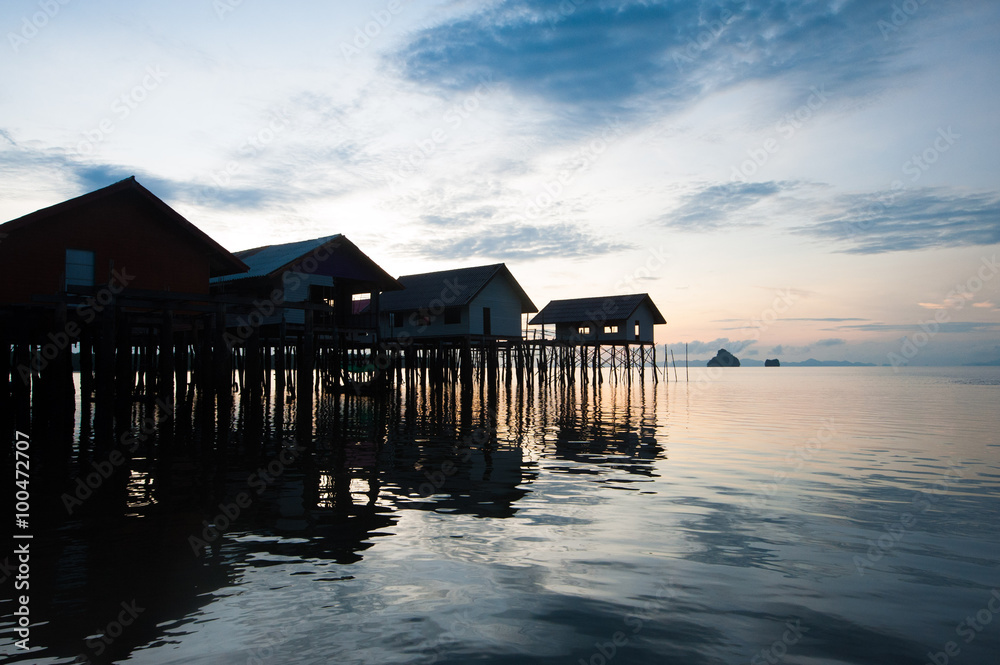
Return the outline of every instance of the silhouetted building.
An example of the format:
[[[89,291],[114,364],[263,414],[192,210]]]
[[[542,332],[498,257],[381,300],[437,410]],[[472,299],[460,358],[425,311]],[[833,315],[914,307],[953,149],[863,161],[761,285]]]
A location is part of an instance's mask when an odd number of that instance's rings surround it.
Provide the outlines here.
[[[383,292],[402,289],[402,285],[379,266],[342,234],[282,244],[264,246],[234,253],[250,267],[246,274],[223,276],[212,280],[213,293],[256,298],[264,304],[262,326],[284,321],[292,326],[304,323],[304,310],[296,308],[280,309],[281,304],[311,303],[322,307],[314,312],[314,325],[335,328],[359,341],[369,341],[377,329],[380,298]],[[266,305],[269,301],[277,305],[272,312]]]
[[[654,325],[667,324],[648,294],[638,294],[554,300],[547,304],[529,323],[542,326],[555,325],[555,339],[578,342],[601,342],[624,341],[650,344],[654,342]]]
[[[537,312],[536,307],[505,265],[501,263],[489,265],[403,276],[398,279],[406,290],[384,295],[382,305],[382,333],[387,338],[409,337],[418,338],[476,336],[511,339],[522,337],[522,315]]]
[[[0,225],[0,303],[30,303],[35,295],[52,296],[69,293],[87,294],[108,284],[116,294],[124,289],[195,294],[208,294],[210,277],[246,272],[247,266],[131,177],[109,186],[37,211]]]

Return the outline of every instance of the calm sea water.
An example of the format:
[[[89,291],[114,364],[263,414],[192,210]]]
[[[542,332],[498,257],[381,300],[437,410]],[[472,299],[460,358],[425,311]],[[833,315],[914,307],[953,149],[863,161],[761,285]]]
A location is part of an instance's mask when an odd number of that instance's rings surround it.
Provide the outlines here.
[[[1000,663],[1000,371],[996,368],[913,368],[897,374],[888,368],[738,368],[715,374],[693,369],[689,383],[606,382],[598,388],[480,388],[468,395],[409,390],[378,406],[367,398],[318,402],[315,431],[303,452],[282,443],[293,412],[290,404],[267,418],[270,434],[259,448],[246,440],[238,407],[224,452],[206,434],[175,443],[173,455],[137,459],[122,501],[81,508],[68,518],[60,500],[38,501],[31,573],[32,652],[15,650],[10,580],[4,583],[0,651],[12,663],[124,662],[141,664],[372,663],[657,663],[969,663]],[[204,528],[214,519],[224,534]]]

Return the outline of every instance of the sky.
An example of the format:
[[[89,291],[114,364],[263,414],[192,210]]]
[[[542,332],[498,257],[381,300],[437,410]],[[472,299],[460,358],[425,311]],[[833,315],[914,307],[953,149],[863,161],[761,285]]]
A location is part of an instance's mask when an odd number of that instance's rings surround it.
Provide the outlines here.
[[[301,2],[250,0],[102,1],[6,0],[0,6],[0,219],[8,220],[135,175],[138,181],[228,249],[235,250],[343,233],[394,276],[504,261],[540,309],[551,299],[647,292],[665,317],[655,340],[706,359],[722,346],[744,358],[844,360],[882,364],[941,365],[1000,359],[1000,45],[1000,2],[958,0],[681,2],[576,0]]]

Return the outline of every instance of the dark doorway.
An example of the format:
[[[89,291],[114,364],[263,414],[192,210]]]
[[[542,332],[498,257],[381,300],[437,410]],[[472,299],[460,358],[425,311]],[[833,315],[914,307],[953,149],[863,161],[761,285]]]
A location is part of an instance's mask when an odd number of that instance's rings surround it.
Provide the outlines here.
[[[483,334],[487,336],[491,335],[491,315],[490,308],[484,307],[483,310]]]

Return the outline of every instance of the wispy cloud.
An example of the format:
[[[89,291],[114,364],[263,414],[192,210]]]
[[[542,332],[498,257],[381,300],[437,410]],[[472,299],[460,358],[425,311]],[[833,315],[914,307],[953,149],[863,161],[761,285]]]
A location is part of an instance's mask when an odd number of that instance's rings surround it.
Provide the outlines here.
[[[797,345],[779,344],[772,348],[768,353],[777,356],[788,354],[802,354],[812,352],[816,347],[825,348],[846,345],[847,341],[842,338],[825,338],[809,344],[803,345]]]
[[[738,225],[745,226],[753,224],[745,214],[748,209],[760,202],[779,193],[788,184],[776,182],[760,182],[754,183],[733,182],[710,185],[686,196],[678,208],[660,217],[657,223],[667,227],[683,230],[710,231]]]
[[[563,223],[540,226],[523,223],[498,223],[469,227],[467,222],[454,218],[445,221],[443,225],[455,231],[444,236],[398,246],[401,253],[435,259],[453,260],[458,257],[465,258],[485,258],[501,260],[522,260],[546,258],[578,258],[596,256],[629,249],[630,245],[601,238],[572,224]],[[434,223],[441,227],[441,218],[435,218]]]
[[[244,161],[240,175],[222,183],[213,180],[210,173],[194,174],[181,179],[162,176],[144,166],[95,161],[60,148],[38,148],[31,144],[18,143],[8,136],[9,147],[0,145],[0,175],[9,181],[29,175],[34,180],[71,185],[65,195],[75,196],[101,188],[133,175],[147,188],[172,205],[181,204],[236,211],[247,210],[263,212],[313,200],[324,199],[346,192],[346,188],[333,185],[312,183],[305,175],[306,171],[318,166],[319,159],[308,159],[308,153],[301,153],[302,161],[297,165],[280,158],[281,152],[253,160]]]
[[[714,355],[717,351],[724,348],[730,352],[735,354],[743,351],[756,342],[753,340],[732,340],[728,338],[719,338],[709,341],[703,341],[695,340],[687,343],[689,353],[699,355],[705,353],[710,353]]]
[[[781,197],[803,187],[803,183],[784,181],[768,181],[756,183],[733,182],[705,186],[683,198],[680,206],[659,218],[658,223],[671,228],[694,231],[712,231],[765,224],[774,226],[782,220],[814,219],[810,224],[796,223],[788,229],[791,233],[819,239],[833,251],[854,254],[872,254],[966,246],[1000,244],[1000,191],[966,192],[941,187],[892,192],[870,192],[838,196],[831,199],[800,195]]]
[[[938,324],[937,332],[946,333],[991,332],[1000,330],[1000,322],[951,321]],[[844,330],[852,330],[874,332],[899,332],[904,333],[925,331],[925,328],[918,324],[882,323],[872,323],[859,325],[838,326],[837,329]]]
[[[419,32],[399,53],[406,76],[421,83],[431,82],[447,89],[470,89],[488,75],[505,78],[515,92],[583,110],[640,109],[639,97],[660,107],[680,107],[706,94],[752,79],[767,79],[796,73],[815,83],[818,73],[844,91],[899,72],[892,68],[889,56],[901,48],[899,41],[885,41],[875,27],[885,13],[885,6],[863,2],[805,4],[786,1],[697,3],[669,1],[636,0],[626,2],[506,0]]]
[[[827,322],[861,321],[869,320],[867,319],[852,317],[833,317],[819,318],[797,317],[782,317],[782,321],[804,321]],[[745,319],[726,318],[728,319],[716,319],[712,322],[744,322]]]
[[[819,217],[817,223],[794,228],[793,232],[839,243],[839,251],[856,254],[874,254],[899,251],[993,244],[1000,243],[1000,192],[954,193],[941,188],[923,188],[918,190],[890,193],[879,193],[845,196],[833,202],[834,211]]]
[[[869,319],[852,317],[832,317],[820,318],[798,317],[782,317],[782,322],[812,322],[829,323],[858,322],[869,321]],[[737,319],[729,318],[727,319],[717,319],[712,321],[715,323],[737,323],[741,325],[720,328],[723,330],[745,330],[747,325],[747,319]]]

